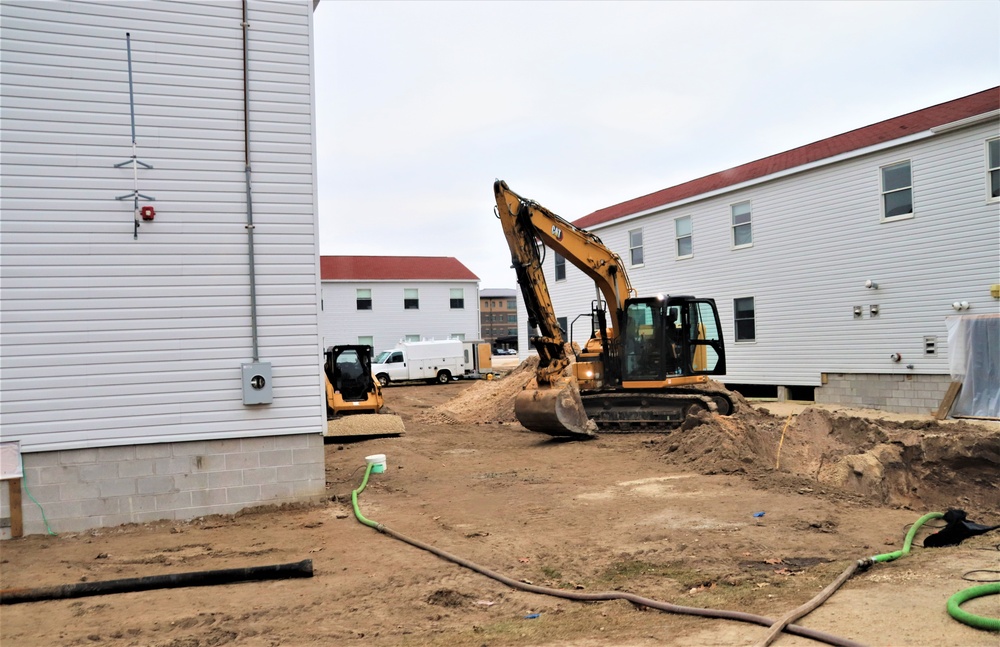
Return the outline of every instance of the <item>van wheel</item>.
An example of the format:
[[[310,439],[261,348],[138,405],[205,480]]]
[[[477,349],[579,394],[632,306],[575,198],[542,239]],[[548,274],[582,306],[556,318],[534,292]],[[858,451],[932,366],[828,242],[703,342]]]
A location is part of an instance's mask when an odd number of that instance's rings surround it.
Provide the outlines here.
[[[381,386],[385,387],[389,384],[390,380],[389,376],[384,373],[379,373],[376,377]]]
[[[437,384],[446,384],[450,381],[451,377],[450,372],[443,370],[437,374]]]

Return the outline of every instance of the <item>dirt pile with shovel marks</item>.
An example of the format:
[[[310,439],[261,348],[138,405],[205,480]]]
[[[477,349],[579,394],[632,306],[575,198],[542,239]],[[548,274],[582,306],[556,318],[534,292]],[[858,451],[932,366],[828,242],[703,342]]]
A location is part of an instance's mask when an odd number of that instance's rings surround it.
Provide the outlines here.
[[[995,485],[1000,469],[1000,429],[963,422],[942,423],[930,420],[893,421],[867,418],[808,407],[798,415],[780,419],[764,410],[743,406],[731,417],[702,414],[653,442],[662,452],[662,459],[708,474],[719,473],[777,474],[804,477],[821,485],[860,495],[876,503],[927,508],[967,506],[979,510],[1000,511],[1000,492]]]

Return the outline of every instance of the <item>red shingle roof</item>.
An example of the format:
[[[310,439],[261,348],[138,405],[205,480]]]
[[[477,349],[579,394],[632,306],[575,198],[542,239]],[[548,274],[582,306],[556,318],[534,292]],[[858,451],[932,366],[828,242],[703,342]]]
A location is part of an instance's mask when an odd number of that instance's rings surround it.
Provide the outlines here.
[[[817,161],[925,131],[931,128],[1000,109],[1000,86],[978,93],[903,115],[710,175],[598,210],[575,221],[576,226],[586,228],[629,215]]]
[[[321,280],[464,280],[477,281],[480,279],[454,257],[381,256],[320,256]]]

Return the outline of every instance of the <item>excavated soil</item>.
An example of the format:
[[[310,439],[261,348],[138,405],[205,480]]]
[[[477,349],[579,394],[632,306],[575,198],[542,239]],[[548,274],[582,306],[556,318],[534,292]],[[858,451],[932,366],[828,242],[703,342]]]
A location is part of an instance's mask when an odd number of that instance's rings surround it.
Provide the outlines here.
[[[367,519],[515,580],[573,592],[625,591],[663,602],[778,617],[812,598],[857,558],[898,549],[908,526],[926,511],[962,507],[976,523],[1000,524],[997,489],[999,424],[931,421],[927,416],[898,421],[872,413],[797,407],[787,416],[787,403],[755,406],[738,397],[735,416],[707,415],[667,433],[617,434],[572,443],[529,432],[513,421],[513,400],[534,371],[525,363],[498,380],[386,388],[387,405],[407,424],[404,436],[325,444],[327,495],[319,504],[256,508],[234,515],[27,537],[0,544],[0,588],[33,587],[313,560],[313,578],[159,590],[6,606],[0,612],[0,644],[17,646],[246,647],[372,645],[382,647],[722,647],[755,645],[768,631],[756,625],[658,612],[624,602],[578,602],[515,589],[361,524],[350,502],[360,484],[367,454],[385,453],[389,469],[372,477],[357,503]],[[996,635],[956,623],[944,610],[949,595],[974,585],[962,575],[977,569],[997,569],[1000,531],[970,538],[958,546],[923,550],[920,543],[935,528],[924,528],[909,556],[855,575],[827,602],[799,624],[868,645],[903,647],[941,642],[966,647],[996,647]],[[996,598],[979,598],[962,606],[971,613],[996,617]],[[805,647],[821,643],[783,634],[775,647]]]

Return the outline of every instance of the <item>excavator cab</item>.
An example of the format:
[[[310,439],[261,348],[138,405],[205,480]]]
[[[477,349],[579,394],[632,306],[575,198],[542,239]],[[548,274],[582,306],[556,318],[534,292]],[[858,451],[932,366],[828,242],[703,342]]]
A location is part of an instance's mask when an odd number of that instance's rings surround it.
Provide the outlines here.
[[[624,305],[624,333],[620,340],[622,359],[621,381],[636,386],[652,386],[644,383],[656,383],[666,385],[680,377],[703,375],[724,374],[726,369],[720,322],[714,300],[683,296],[677,297],[653,297],[627,299]]]

